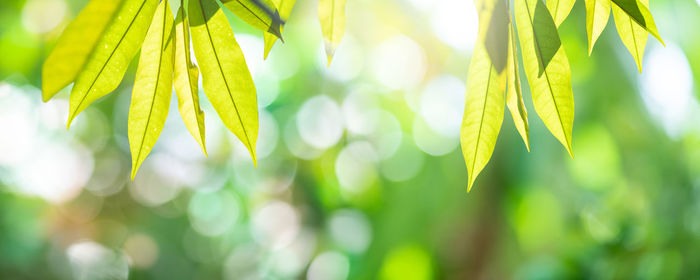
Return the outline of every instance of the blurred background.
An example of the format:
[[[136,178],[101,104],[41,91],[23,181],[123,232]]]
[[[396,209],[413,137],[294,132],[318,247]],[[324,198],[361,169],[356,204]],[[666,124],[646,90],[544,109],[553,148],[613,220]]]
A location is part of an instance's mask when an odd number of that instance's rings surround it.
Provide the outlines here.
[[[700,274],[700,92],[700,2],[689,0],[653,0],[650,6],[667,47],[649,38],[641,75],[617,35],[612,18],[589,58],[586,45],[584,1],[578,1],[559,31],[571,64],[576,107],[572,160],[535,114],[526,83],[523,87],[530,116],[532,152],[528,153],[507,112],[494,155],[469,195],[466,191],[466,171],[458,140],[464,101],[466,74],[477,29],[477,17],[473,2],[466,0],[352,0],[347,3],[347,31],[330,68],[326,68],[315,0],[299,0],[284,31],[285,44],[278,43],[264,62],[262,34],[227,13],[257,85],[260,110],[259,167],[254,168],[245,148],[222,124],[205,98],[207,159],[182,123],[174,97],[163,134],[134,181],[129,181],[130,163],[126,122],[136,60],[119,88],[80,114],[69,131],[65,130],[70,86],[48,103],[40,102],[41,65],[61,31],[88,0],[1,0],[0,7],[0,279],[509,279],[614,278],[657,279],[689,278]]]

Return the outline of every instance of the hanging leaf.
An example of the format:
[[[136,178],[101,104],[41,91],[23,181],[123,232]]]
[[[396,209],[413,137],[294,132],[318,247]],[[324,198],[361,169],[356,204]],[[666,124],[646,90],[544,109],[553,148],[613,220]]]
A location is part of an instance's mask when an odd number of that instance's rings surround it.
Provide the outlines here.
[[[571,73],[569,64],[564,50],[561,46],[555,23],[549,12],[540,0],[515,0],[515,16],[518,27],[518,33],[522,52],[524,69],[530,85],[535,110],[550,131],[565,147],[569,153],[573,156],[571,148],[571,134],[574,117],[574,103],[571,85]],[[551,55],[551,58],[543,58],[544,54]],[[547,64],[542,63],[548,60]]]
[[[484,48],[477,44],[474,49],[468,73],[466,100],[464,115],[461,130],[460,140],[469,176],[468,191],[470,191],[476,178],[489,161],[494,149],[499,131],[502,123],[504,108],[504,94],[499,85],[498,76]]]
[[[465,107],[460,135],[460,140],[469,178],[467,191],[470,191],[476,178],[491,158],[502,122],[505,108],[504,83],[504,75],[499,75],[490,59],[484,43],[488,35],[492,16],[500,16],[493,10],[499,6],[499,0],[488,0],[482,4],[479,16],[479,28],[478,39],[474,48],[468,72]]]
[[[648,37],[647,29],[640,25],[618,6],[617,5],[613,5],[612,9],[616,27],[623,43],[632,55],[637,65],[639,72],[642,73],[642,64],[643,56]]]
[[[508,35],[508,20],[506,4],[506,0],[494,0],[495,4],[492,10],[485,38],[485,44],[488,55],[494,66],[497,73],[501,74],[506,66],[507,59]]]
[[[528,151],[530,150],[529,141],[529,124],[527,115],[527,111],[525,107],[521,90],[516,42],[512,25],[509,25],[508,32],[508,50],[506,74],[507,74],[507,93],[506,102],[516,127],[524,142]]]
[[[143,43],[132,94],[128,120],[128,135],[132,158],[132,171],[131,175],[132,181],[140,165],[150,152],[157,140],[162,130],[168,114],[170,99],[172,95],[173,53],[172,35],[173,29],[173,19],[168,0],[163,0],[158,6]]]
[[[199,71],[196,65],[191,61],[190,44],[189,23],[185,12],[185,8],[181,6],[178,10],[173,35],[175,46],[174,52],[175,56],[174,61],[174,84],[178,99],[178,105],[181,116],[186,126],[191,134],[199,144],[205,155],[207,154],[205,144],[204,112],[200,108],[198,92],[198,81]]]
[[[575,3],[575,0],[546,0],[546,6],[550,12],[555,23],[557,27],[560,26],[570,13]]]
[[[204,91],[217,113],[228,129],[238,137],[248,149],[255,165],[257,164],[255,150],[259,127],[258,118],[256,90],[241,49],[237,43],[226,18],[223,12],[214,1],[200,0],[190,0],[188,10],[192,40],[196,59],[201,69]]]
[[[611,4],[610,0],[585,0],[586,10],[586,25],[588,37],[588,52],[590,56],[593,46],[606,26],[608,21],[611,10]]]
[[[328,66],[330,66],[335,51],[343,36],[345,27],[345,6],[346,0],[319,0],[319,17],[325,44],[325,51],[327,56]]]
[[[69,127],[73,119],[91,103],[114,90],[120,83],[131,61],[136,54],[143,41],[158,3],[158,0],[126,0],[109,25],[102,36],[98,41],[97,45],[76,80],[70,96],[69,116],[67,126]]]
[[[632,20],[640,26],[646,29],[649,33],[655,37],[663,44],[665,44],[659,34],[652,15],[648,7],[648,0],[612,0],[612,3],[619,8]]]
[[[102,36],[108,24],[112,21],[113,17],[124,1],[122,0],[92,0],[86,6],[62,33],[52,51],[49,55],[44,63],[42,71],[42,94],[44,103],[51,98],[59,91],[74,81],[83,68],[89,56]]]
[[[271,0],[223,0],[222,3],[238,17],[253,27],[262,31],[272,34],[281,39],[282,37],[280,28],[279,15],[275,5]],[[267,8],[267,11],[254,2],[258,1]],[[272,18],[274,14],[278,18]]]
[[[288,19],[295,4],[296,0],[273,0],[278,12],[281,19],[286,22]],[[277,39],[277,37],[269,33],[265,33],[264,36],[265,47],[264,50],[264,59],[266,59],[270,51]],[[283,24],[279,29],[282,34],[284,25]]]

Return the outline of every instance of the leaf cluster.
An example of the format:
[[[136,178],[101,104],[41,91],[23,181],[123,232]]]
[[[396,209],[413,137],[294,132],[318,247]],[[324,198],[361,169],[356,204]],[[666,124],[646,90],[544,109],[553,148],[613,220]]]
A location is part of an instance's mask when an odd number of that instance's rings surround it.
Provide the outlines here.
[[[98,99],[115,90],[121,82],[131,61],[140,52],[128,118],[128,136],[132,159],[132,178],[157,141],[167,118],[173,87],[177,95],[179,112],[187,128],[206,154],[204,117],[199,98],[199,76],[201,72],[202,89],[223,123],[249,150],[252,160],[256,164],[256,148],[259,126],[256,89],[245,59],[223,10],[228,9],[241,19],[264,34],[266,58],[277,39],[282,40],[283,27],[297,0],[180,0],[178,11],[174,16],[168,0],[91,0],[62,33],[42,68],[42,96],[46,102],[62,89],[72,83],[69,108],[68,127],[77,115]],[[320,0],[319,16],[327,45],[329,64],[335,48],[340,41],[344,27],[344,0]],[[195,56],[198,66],[192,61],[191,52]]]
[[[548,129],[562,144],[572,157],[572,133],[574,117],[574,102],[571,81],[571,69],[557,29],[568,16],[576,0],[512,0],[475,0],[479,16],[479,32],[469,68],[466,101],[460,139],[469,177],[468,192],[472,187],[476,178],[488,162],[493,152],[503,119],[505,107],[510,111],[516,128],[529,151],[529,123],[522,93],[519,68],[523,67],[529,85],[535,111]],[[589,56],[596,41],[607,24],[611,10],[621,39],[636,61],[640,72],[643,53],[649,33],[663,43],[648,7],[648,0],[585,0]],[[518,49],[522,55],[522,65],[518,59]]]

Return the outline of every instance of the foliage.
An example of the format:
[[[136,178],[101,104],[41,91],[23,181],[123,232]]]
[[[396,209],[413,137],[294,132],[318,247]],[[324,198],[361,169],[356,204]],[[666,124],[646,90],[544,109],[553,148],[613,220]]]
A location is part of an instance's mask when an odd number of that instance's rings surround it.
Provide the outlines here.
[[[238,137],[248,149],[256,164],[256,144],[259,127],[256,90],[241,50],[220,5],[229,9],[241,19],[265,33],[265,58],[281,34],[284,22],[280,17],[288,17],[294,5],[295,0],[225,0],[220,4],[218,0],[201,0],[181,1],[175,22],[171,13],[169,1],[147,0],[92,0],[63,33],[43,67],[43,100],[47,101],[68,84],[75,82],[71,92],[68,126],[77,115],[93,102],[115,90],[121,81],[132,59],[140,48],[141,52],[133,91],[128,123],[132,160],[132,179],[159,137],[166,119],[173,84],[178,96],[179,108],[184,122],[206,155],[204,136],[204,115],[200,108],[197,89],[198,67],[192,63],[190,56],[190,33],[195,56],[202,70],[203,89],[225,126]],[[334,51],[342,37],[344,26],[344,1],[323,1],[319,8],[319,15],[326,38],[329,66]]]
[[[529,154],[518,131],[511,127],[513,113],[505,113],[493,155],[468,196],[463,195],[468,175],[458,140],[469,64],[478,28],[475,5],[470,0],[363,0],[347,2],[347,30],[330,68],[326,62],[316,0],[298,1],[283,29],[285,44],[274,47],[265,61],[262,33],[223,7],[256,84],[260,129],[257,144],[258,168],[254,168],[246,147],[223,125],[198,82],[199,100],[205,115],[207,158],[182,121],[176,99],[170,101],[170,114],[157,143],[131,182],[131,159],[128,138],[128,111],[139,55],[135,56],[118,88],[83,111],[65,132],[70,86],[60,91],[49,103],[41,103],[41,65],[61,34],[89,0],[4,0],[0,2],[0,152],[0,279],[318,279],[324,276],[339,279],[692,279],[700,273],[700,194],[697,183],[700,173],[700,108],[696,98],[700,92],[700,36],[692,36],[692,26],[700,26],[700,9],[696,0],[651,0],[653,14],[667,47],[650,39],[645,48],[642,75],[615,30],[612,16],[588,57],[585,3],[578,0],[558,31],[571,67],[576,106],[573,140],[575,159],[570,158],[536,115],[520,54],[516,52],[524,107],[529,115]],[[177,28],[178,1],[170,0]],[[51,3],[66,3],[64,12]]]
[[[167,0],[162,1],[156,13],[156,0],[123,0],[114,2],[93,0],[64,33],[44,67],[44,100],[50,99],[56,91],[75,80],[71,98],[69,122],[88,105],[116,88],[140,45],[142,49],[129,116],[129,137],[132,155],[132,179],[157,140],[167,116],[168,96],[173,84],[173,71],[182,118],[205,154],[203,115],[195,89],[198,70],[189,59],[189,35],[191,31],[194,53],[202,69],[203,88],[226,127],[238,137],[249,150],[253,162],[257,164],[255,148],[259,129],[256,90],[241,51],[218,2],[214,0],[191,0],[184,12],[185,2],[181,0],[177,28],[172,30],[172,15],[164,13],[169,5]],[[514,123],[529,152],[529,123],[521,90],[518,49],[522,52],[523,68],[529,84],[535,110],[551,133],[559,140],[573,158],[572,135],[574,119],[574,100],[571,82],[571,69],[557,29],[568,16],[574,4],[574,0],[556,0],[544,2],[539,0],[478,0],[479,30],[470,65],[465,108],[460,139],[469,177],[467,191],[471,190],[476,178],[491,158],[500,129],[506,104],[513,117]],[[622,40],[634,57],[640,70],[647,34],[651,34],[662,42],[646,2],[639,0],[586,0],[588,48],[590,54],[609,17],[611,7]],[[282,39],[283,18],[288,16],[294,4],[294,0],[223,0],[221,4],[247,23],[265,34],[265,58],[277,38]],[[345,0],[319,0],[318,11],[329,67],[345,28]],[[93,18],[96,11],[103,11],[107,17]],[[77,44],[83,32],[88,44]],[[79,63],[69,66],[61,66],[73,58]],[[173,52],[172,41],[178,46]],[[519,39],[516,45],[515,29]]]
[[[571,69],[557,29],[568,16],[574,4],[574,0],[557,0],[544,2],[540,0],[514,0],[514,20],[506,14],[511,14],[508,0],[476,0],[479,16],[479,38],[474,48],[469,74],[466,103],[461,135],[462,148],[469,177],[468,192],[476,178],[491,157],[501,125],[504,108],[503,99],[507,88],[507,103],[517,129],[529,151],[529,133],[527,115],[523,105],[518,71],[517,47],[512,30],[517,29],[525,74],[527,78],[535,110],[551,133],[558,139],[572,157],[572,132],[574,120],[574,100],[571,82]],[[641,73],[641,62],[646,39],[649,33],[663,43],[648,7],[648,3],[641,0],[611,0],[613,13],[618,31],[623,42],[633,55]],[[610,1],[591,0],[586,2],[588,42],[589,56],[596,40],[605,27],[610,13]]]

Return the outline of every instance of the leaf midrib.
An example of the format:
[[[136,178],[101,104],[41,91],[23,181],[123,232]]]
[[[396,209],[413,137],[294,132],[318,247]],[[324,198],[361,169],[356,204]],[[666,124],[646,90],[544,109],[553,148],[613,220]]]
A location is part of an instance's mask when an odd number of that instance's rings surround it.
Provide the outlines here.
[[[641,71],[641,67],[642,67],[640,59],[641,59],[637,42],[634,26],[632,20],[630,16],[626,16],[629,18],[630,29],[630,33],[632,34],[633,43],[635,50],[635,61],[638,66],[640,73]]]
[[[151,122],[151,118],[153,111],[155,107],[155,102],[159,87],[160,83],[162,63],[163,53],[163,49],[165,42],[165,31],[166,27],[165,24],[167,16],[168,10],[167,0],[165,0],[163,12],[163,18],[161,32],[161,40],[159,50],[158,62],[158,66],[156,74],[156,80],[155,85],[150,104],[151,104],[148,115],[146,119],[146,123],[137,155],[136,161],[137,165],[141,157],[143,147],[148,129]]]
[[[106,61],[101,67],[97,74],[93,80],[78,104],[75,108],[71,113],[69,118],[69,122],[71,121],[71,117],[75,117],[76,112],[77,112],[88,95],[106,67],[107,66],[119,47],[130,30],[133,24],[138,17],[143,7],[148,0],[144,0],[136,13],[134,17],[122,35],[114,48],[108,57]],[[120,9],[124,7],[122,6]]]
[[[569,138],[567,137],[563,122],[562,121],[562,117],[556,99],[554,98],[554,94],[548,74],[547,68],[543,66],[543,72],[545,76],[549,90],[550,96],[553,102],[557,115],[558,119],[558,123],[559,123],[562,130],[563,135],[567,145],[567,149],[569,148],[570,144]],[[528,6],[526,6],[526,10],[528,14],[528,18],[530,25],[533,32],[533,39],[535,43],[536,47],[535,49],[538,53],[540,57],[542,56],[539,43],[536,34],[532,17]],[[527,5],[527,0],[522,0],[525,1]],[[541,62],[542,64],[541,60],[537,60]]]
[[[271,28],[271,25],[267,23],[255,13],[249,8],[239,0],[234,0],[237,2],[243,7],[250,12],[253,16],[259,20],[269,29]]]
[[[184,48],[183,52],[185,55],[185,60],[184,64],[186,68],[185,70],[185,74],[187,78],[187,86],[190,90],[189,97],[195,107],[194,94],[198,94],[198,89],[193,88],[192,84],[192,80],[190,74],[190,67],[194,67],[194,66],[191,60],[189,42],[189,35],[188,31],[189,27],[189,24],[186,17],[184,8],[180,9],[182,20],[182,26],[183,48]],[[202,129],[199,122],[199,112],[194,112],[197,125],[198,132],[201,140],[202,134]],[[181,6],[184,6],[184,0],[181,0]]]
[[[481,134],[484,122],[485,113],[487,104],[488,104],[489,90],[491,82],[491,77],[493,65],[489,60],[490,65],[488,70],[489,72],[487,80],[485,96],[484,100],[484,104],[482,107],[481,115],[479,123],[479,129],[477,135],[477,140],[475,146],[474,155],[472,161],[471,170],[470,174],[472,177],[470,180],[474,181],[475,177],[474,170],[480,142],[481,142]]]
[[[227,90],[228,95],[234,108],[235,113],[238,119],[245,137],[245,140],[252,151],[251,144],[245,127],[239,113],[236,103],[231,95],[231,91],[229,86],[228,81],[225,75],[220,62],[218,56],[209,28],[207,18],[202,4],[202,0],[198,1],[200,7],[200,11],[204,20],[204,24],[208,38],[208,41],[212,49],[212,53],[214,54],[217,66],[222,77]]]

